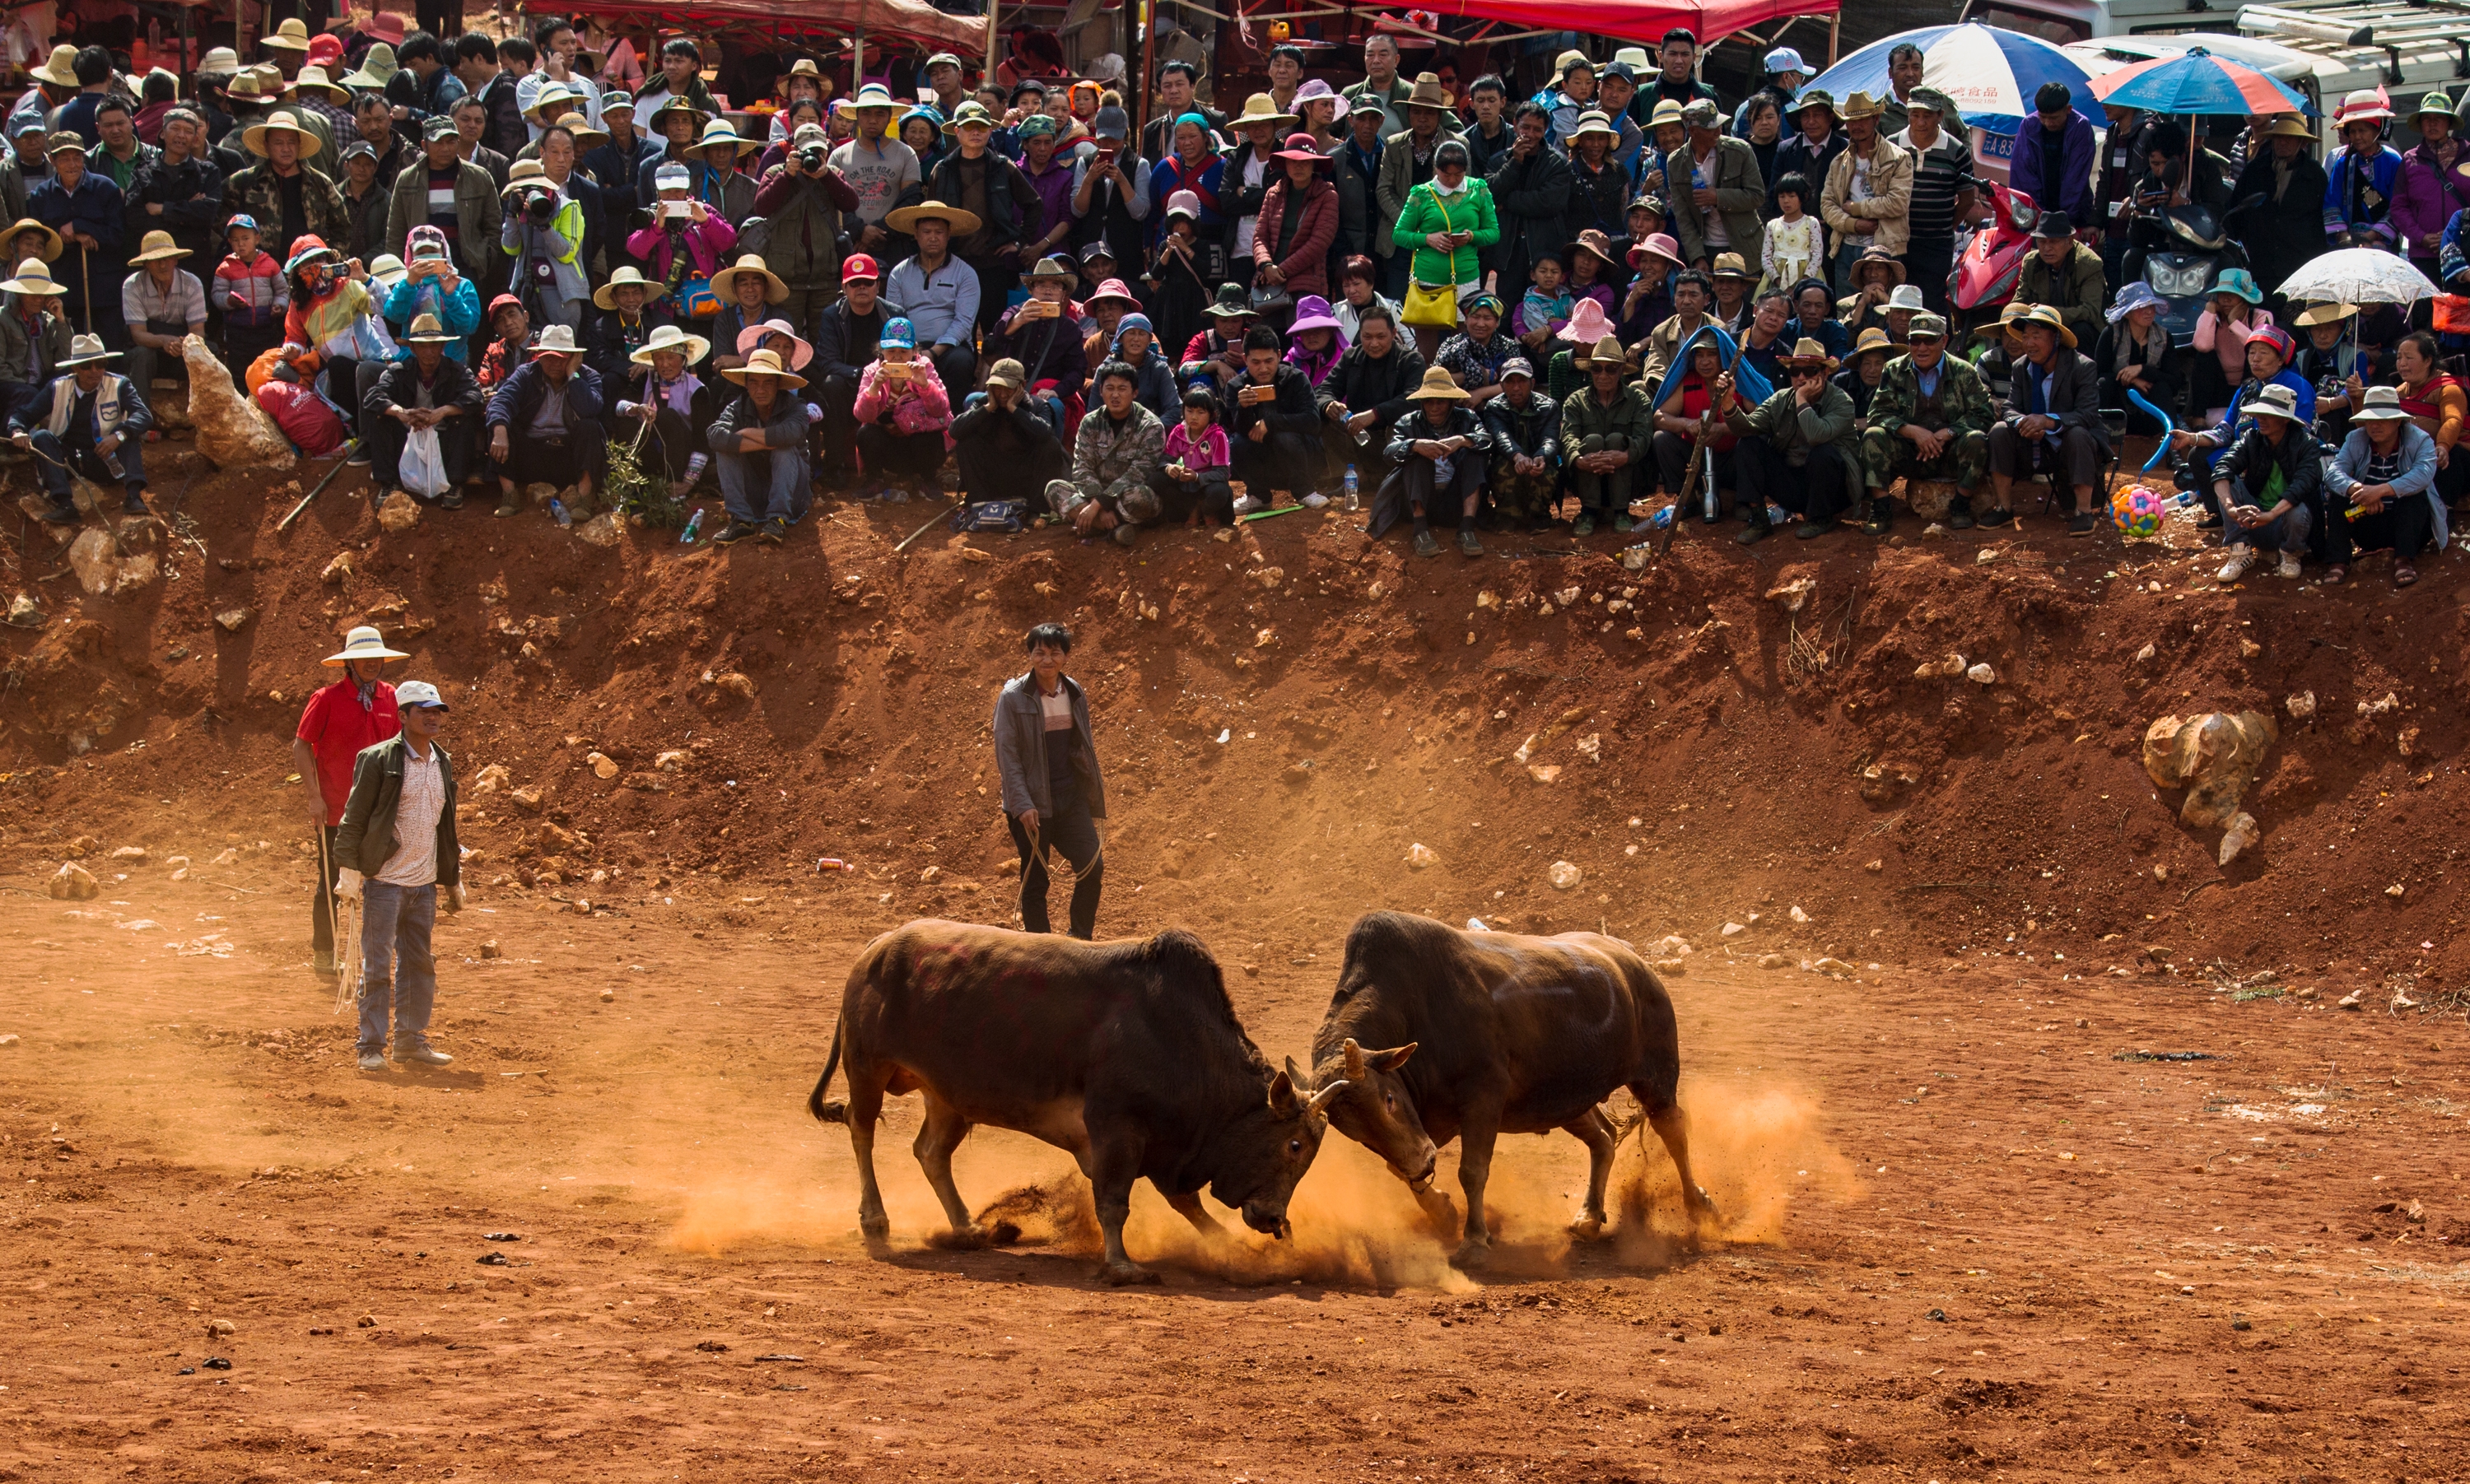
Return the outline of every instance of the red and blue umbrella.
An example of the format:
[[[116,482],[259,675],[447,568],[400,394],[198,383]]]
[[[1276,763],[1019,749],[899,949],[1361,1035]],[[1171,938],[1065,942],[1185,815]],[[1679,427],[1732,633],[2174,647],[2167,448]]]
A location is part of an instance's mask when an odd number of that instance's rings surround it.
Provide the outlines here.
[[[2303,96],[2266,73],[2213,56],[2201,46],[2176,57],[2134,63],[2093,79],[2091,92],[2103,104],[2170,115],[2261,115],[2315,112]]]

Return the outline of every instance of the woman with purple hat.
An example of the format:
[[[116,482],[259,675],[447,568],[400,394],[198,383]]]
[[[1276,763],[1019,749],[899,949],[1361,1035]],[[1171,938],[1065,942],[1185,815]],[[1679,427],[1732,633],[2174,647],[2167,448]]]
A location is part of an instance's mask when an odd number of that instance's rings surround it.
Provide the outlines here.
[[[1301,370],[1314,388],[1318,389],[1339,364],[1349,343],[1326,298],[1306,294],[1295,303],[1295,319],[1290,327],[1286,362]]]
[[[1254,287],[1270,286],[1286,293],[1292,303],[1310,295],[1325,301],[1329,290],[1327,261],[1338,233],[1340,207],[1336,187],[1328,177],[1331,162],[1308,133],[1291,134],[1272,159],[1283,174],[1266,191],[1251,243]]]

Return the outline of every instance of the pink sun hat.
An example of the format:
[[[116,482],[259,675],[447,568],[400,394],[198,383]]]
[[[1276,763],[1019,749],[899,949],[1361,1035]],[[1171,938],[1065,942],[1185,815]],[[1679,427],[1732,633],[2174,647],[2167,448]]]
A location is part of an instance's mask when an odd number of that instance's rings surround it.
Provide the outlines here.
[[[812,359],[813,348],[797,335],[786,320],[777,318],[744,328],[737,338],[735,349],[739,356],[751,355],[770,336],[783,336],[791,339],[794,347],[789,364],[791,371],[803,370]]]
[[[1592,298],[1583,298],[1577,301],[1571,319],[1558,333],[1558,338],[1590,348],[1603,338],[1615,333],[1606,312],[1598,301]]]

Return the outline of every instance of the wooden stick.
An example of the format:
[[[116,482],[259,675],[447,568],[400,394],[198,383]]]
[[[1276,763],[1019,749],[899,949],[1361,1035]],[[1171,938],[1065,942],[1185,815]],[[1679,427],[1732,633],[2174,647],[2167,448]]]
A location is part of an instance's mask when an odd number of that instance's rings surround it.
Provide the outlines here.
[[[1682,522],[1681,499],[1690,488],[1709,452],[1704,435],[1694,434],[1692,454],[1674,499],[1671,516],[1657,550],[1659,560],[1666,555]],[[1736,355],[1724,375],[1728,378],[1734,374],[1746,353],[1746,332],[1736,339]],[[1709,407],[1711,416],[1716,410],[1719,400],[1711,387]]]
[[[896,554],[905,551],[911,545],[940,522],[947,519],[950,514],[967,502],[964,496],[952,505],[935,515],[905,538],[893,548]]]
[[[278,524],[278,533],[286,532],[322,490],[349,464],[350,455],[359,440],[347,440],[347,444],[337,455],[336,463]]]

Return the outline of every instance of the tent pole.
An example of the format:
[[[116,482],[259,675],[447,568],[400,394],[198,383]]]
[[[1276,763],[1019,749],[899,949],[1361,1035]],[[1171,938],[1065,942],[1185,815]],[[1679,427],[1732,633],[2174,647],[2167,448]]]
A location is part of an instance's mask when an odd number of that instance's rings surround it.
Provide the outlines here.
[[[984,81],[995,82],[998,64],[998,13],[1000,0],[987,0],[987,15],[984,64]]]
[[[1828,61],[1830,68],[1839,58],[1841,13],[1840,8],[1829,16],[1829,35],[1828,51]]]
[[[861,14],[852,37],[852,79],[848,96],[853,99],[864,84],[864,52],[866,33]]]
[[[1150,118],[1149,111],[1153,102],[1151,89],[1154,73],[1154,0],[1139,0],[1142,35],[1138,89],[1138,108],[1132,141],[1137,149]]]

